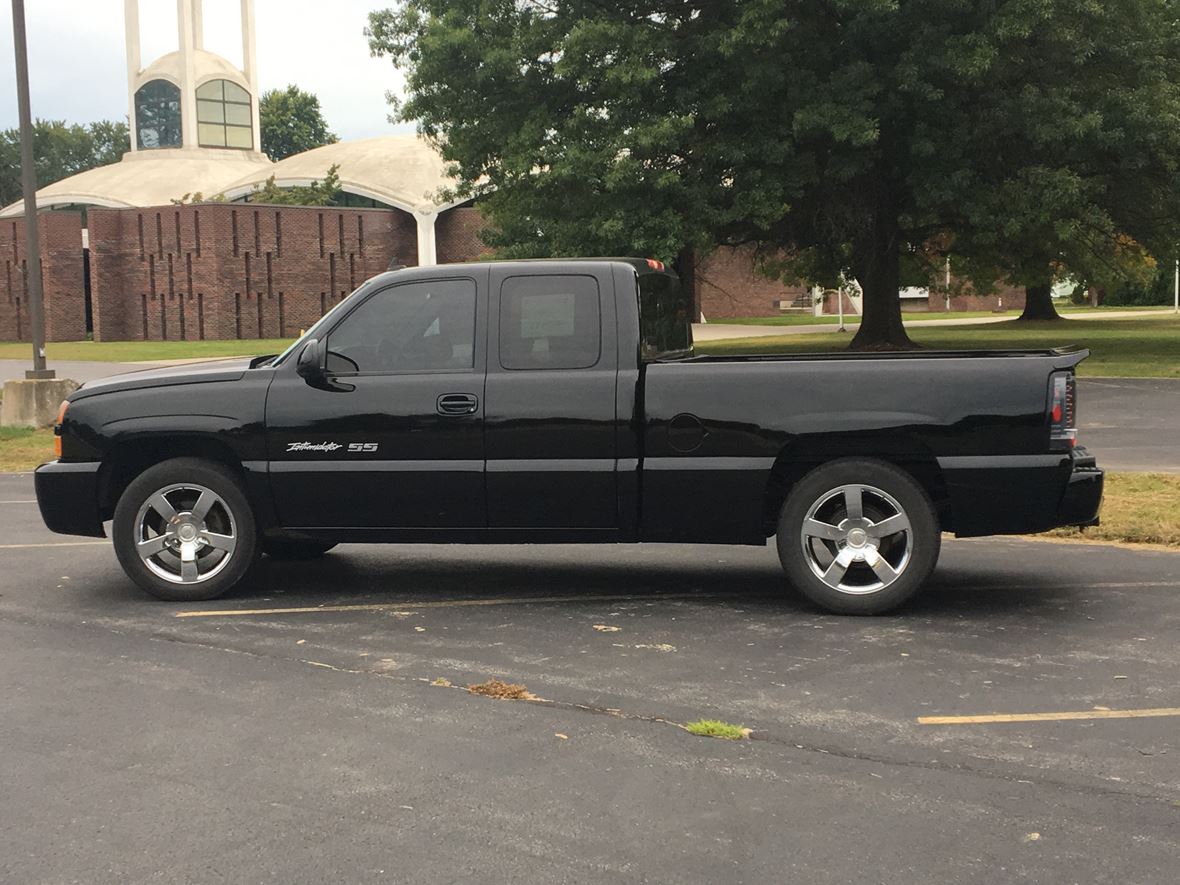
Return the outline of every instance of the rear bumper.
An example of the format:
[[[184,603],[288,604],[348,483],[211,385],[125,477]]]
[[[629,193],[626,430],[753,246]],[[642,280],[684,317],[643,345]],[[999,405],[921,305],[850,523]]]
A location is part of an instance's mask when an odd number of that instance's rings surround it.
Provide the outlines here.
[[[959,457],[940,458],[939,463],[947,489],[948,506],[943,527],[961,537],[1003,534],[1037,533],[1061,526],[1096,525],[1103,492],[1104,473],[1085,449],[1079,449],[1058,455]]]
[[[39,466],[34,475],[36,497],[43,521],[51,531],[62,534],[105,537],[98,506],[98,477],[100,462],[65,463],[54,461]]]
[[[1090,526],[1098,524],[1104,486],[1104,472],[1096,466],[1096,459],[1081,448],[1075,455],[1069,479],[1058,507],[1057,526]]]

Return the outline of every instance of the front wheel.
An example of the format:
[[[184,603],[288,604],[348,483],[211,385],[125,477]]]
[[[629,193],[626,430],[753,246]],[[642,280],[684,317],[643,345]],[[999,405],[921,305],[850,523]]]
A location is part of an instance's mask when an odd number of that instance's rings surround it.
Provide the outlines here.
[[[122,494],[115,510],[112,532],[116,554],[126,574],[147,593],[168,601],[195,601],[215,598],[232,589],[246,574],[259,555],[254,516],[238,478],[225,465],[196,458],[178,458],[155,465],[136,477]]]
[[[776,539],[780,560],[791,583],[816,604],[833,613],[864,615],[881,613],[897,607],[919,590],[937,563],[941,537],[936,511],[927,493],[909,474],[887,462],[850,458],[830,462],[811,471],[793,487],[783,506]]]

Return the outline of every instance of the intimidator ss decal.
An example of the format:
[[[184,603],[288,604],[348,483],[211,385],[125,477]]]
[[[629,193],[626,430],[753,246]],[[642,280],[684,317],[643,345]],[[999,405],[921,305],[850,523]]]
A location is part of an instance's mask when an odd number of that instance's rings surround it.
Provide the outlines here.
[[[378,451],[379,444],[374,442],[360,442],[344,444],[326,441],[317,443],[306,441],[288,442],[286,453],[301,452],[334,452],[346,447],[347,453],[374,453]]]

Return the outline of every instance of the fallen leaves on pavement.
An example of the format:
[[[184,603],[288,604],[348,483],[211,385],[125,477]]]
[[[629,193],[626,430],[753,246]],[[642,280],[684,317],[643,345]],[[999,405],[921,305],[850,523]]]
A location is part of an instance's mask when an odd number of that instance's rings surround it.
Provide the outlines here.
[[[533,700],[537,697],[526,689],[525,685],[508,683],[494,678],[481,683],[468,685],[468,692],[498,699],[521,700]]]

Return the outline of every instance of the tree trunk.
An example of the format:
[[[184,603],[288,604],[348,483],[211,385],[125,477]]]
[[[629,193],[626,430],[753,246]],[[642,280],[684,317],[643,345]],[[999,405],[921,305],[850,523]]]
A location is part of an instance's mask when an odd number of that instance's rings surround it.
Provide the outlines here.
[[[851,350],[914,350],[917,346],[909,337],[902,322],[899,297],[900,275],[899,237],[896,215],[885,208],[879,208],[874,219],[873,231],[854,250],[854,270],[862,290],[862,315],[859,329],[849,345]]]
[[[695,250],[691,247],[686,247],[681,249],[673,262],[672,268],[677,274],[681,283],[681,289],[685,299],[687,313],[690,322],[700,322],[700,307],[695,275],[696,257]]]
[[[1026,303],[1019,320],[1055,320],[1060,319],[1051,298],[1052,285],[1048,282],[1026,286]]]

